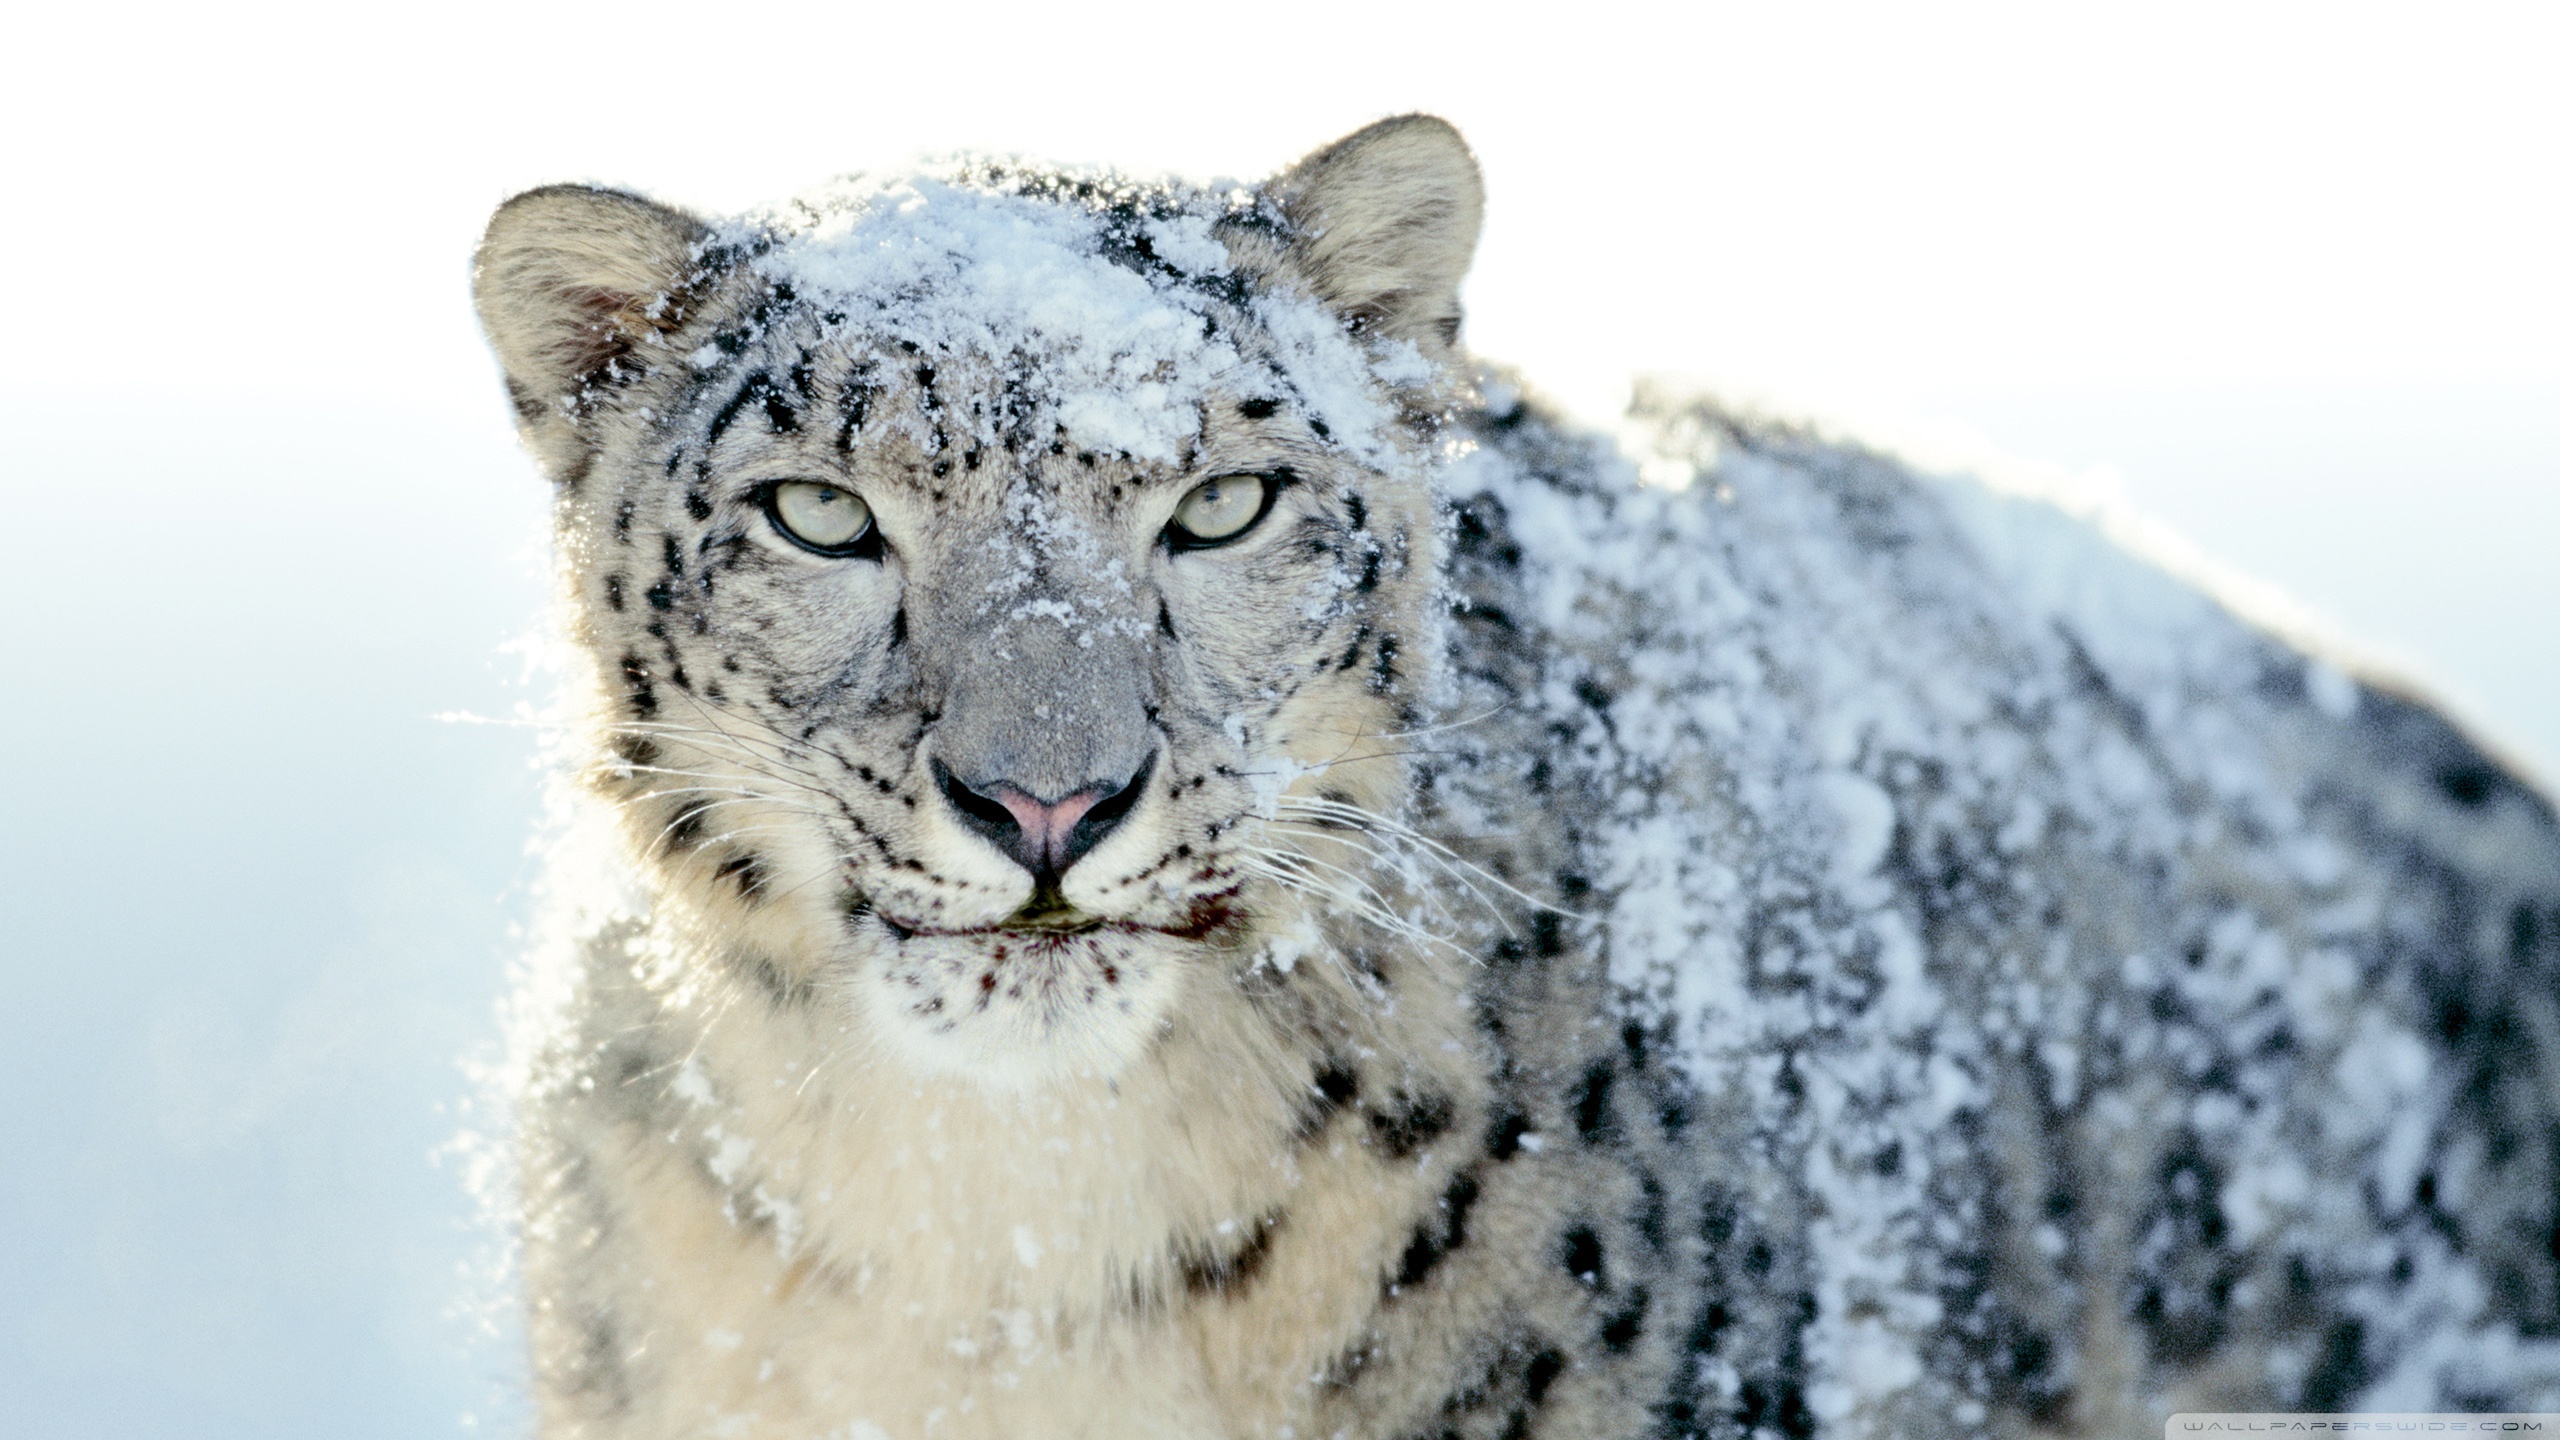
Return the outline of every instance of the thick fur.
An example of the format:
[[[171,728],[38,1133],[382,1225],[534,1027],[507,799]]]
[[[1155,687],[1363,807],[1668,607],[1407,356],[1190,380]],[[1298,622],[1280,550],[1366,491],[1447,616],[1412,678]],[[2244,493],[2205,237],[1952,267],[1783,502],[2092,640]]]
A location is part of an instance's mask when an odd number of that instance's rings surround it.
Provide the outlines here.
[[[1066,377],[1128,368],[1037,325],[956,342],[806,258],[825,209],[716,226],[613,191],[547,188],[502,207],[481,250],[477,297],[531,446],[553,478],[571,630],[594,667],[588,787],[618,817],[637,898],[585,935],[522,1098],[525,1265],[542,1433],[555,1436],[1612,1436],[1751,1433],[2150,1433],[2167,1402],[2337,1401],[2364,1392],[2529,1399],[2560,1304],[2553,1224],[2560,842],[2547,806],[2417,706],[2319,675],[2207,604],[2218,671],[2159,673],[2201,728],[2116,691],[2103,645],[2025,607],[1951,499],[1884,462],[1700,406],[1659,406],[1667,448],[1702,477],[1673,498],[1464,367],[1457,293],[1482,210],[1474,163],[1447,125],[1413,116],[1372,126],[1250,193],[980,166],[916,190],[909,205],[1063,228],[1097,296],[1143,285],[1196,333],[1121,386],[1182,426],[1106,425]],[[1045,797],[1128,786],[1118,822],[1063,873],[1037,877],[971,826],[970,777]],[[872,552],[814,555],[776,530],[759,497],[795,479],[859,493],[879,526]],[[1163,537],[1190,486],[1233,473],[1280,477],[1267,519],[1230,546],[1184,549]],[[2226,1217],[2257,1148],[2362,1179],[2326,1210],[2290,1190]],[[2415,1047],[2419,1079],[2363,1089],[2418,1119],[2333,1124],[2355,1057]],[[2466,1371],[2440,1352],[2486,1335],[2506,1358]],[[2391,1315],[2391,1284],[2442,1312]]]

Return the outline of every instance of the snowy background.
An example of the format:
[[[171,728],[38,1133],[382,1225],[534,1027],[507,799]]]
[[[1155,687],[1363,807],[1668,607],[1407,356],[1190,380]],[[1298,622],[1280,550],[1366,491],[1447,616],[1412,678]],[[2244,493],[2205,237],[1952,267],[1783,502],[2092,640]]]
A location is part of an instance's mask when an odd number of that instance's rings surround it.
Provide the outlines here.
[[[12,23],[0,88],[12,342],[0,348],[7,537],[0,658],[0,1088],[0,1416],[24,1436],[433,1436],[512,1428],[511,1349],[473,1336],[490,1254],[450,1155],[524,902],[537,786],[524,731],[435,721],[534,699],[509,641],[532,628],[543,595],[540,488],[517,453],[466,302],[467,251],[497,200],[547,179],[613,180],[715,210],[771,199],[844,169],[963,146],[1251,177],[1379,114],[1424,107],[1453,118],[1479,148],[1493,200],[1470,301],[1475,344],[1603,418],[1635,369],[1671,370],[1937,458],[2042,467],[2113,488],[2217,557],[2276,583],[2548,776],[2560,766],[2560,139],[2560,24],[2550,7],[1930,7],[1925,17],[1819,6],[1503,9],[1312,4],[1275,12],[1042,6],[950,22],[837,7],[50,8]]]

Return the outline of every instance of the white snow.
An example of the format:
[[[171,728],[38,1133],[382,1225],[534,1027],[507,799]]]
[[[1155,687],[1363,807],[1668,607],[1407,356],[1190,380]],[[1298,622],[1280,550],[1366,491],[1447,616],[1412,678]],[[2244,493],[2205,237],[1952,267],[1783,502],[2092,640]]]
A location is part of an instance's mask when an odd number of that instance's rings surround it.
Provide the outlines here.
[[[1193,281],[1225,275],[1230,260],[1213,226],[1230,208],[1255,202],[1243,193],[1142,192],[1157,212],[1121,225],[1143,238],[1159,266],[1134,261],[1105,210],[1023,192],[1020,181],[954,167],[938,174],[882,179],[851,178],[775,210],[736,221],[707,243],[769,244],[753,263],[768,277],[847,310],[849,332],[880,344],[910,343],[927,356],[964,356],[995,363],[1084,446],[1167,464],[1199,430],[1204,398],[1223,385],[1258,394],[1268,385],[1214,319],[1222,301]],[[1365,456],[1379,453],[1389,412],[1372,384],[1426,384],[1434,369],[1408,342],[1364,348],[1329,310],[1303,295],[1263,293],[1250,302],[1282,376],[1337,442]],[[719,362],[715,347],[689,357],[698,368]],[[991,417],[973,418],[981,440],[994,439]]]
[[[2332,661],[2300,658],[2185,571],[2136,554],[2116,516],[1958,479],[1927,479],[1846,448],[1767,434],[1739,444],[1708,411],[1656,397],[1648,428],[1658,451],[1625,456],[1592,441],[1491,439],[1451,469],[1450,494],[1494,499],[1526,555],[1520,593],[1500,598],[1556,637],[1533,708],[1573,734],[1567,790],[1599,803],[1595,934],[1636,1012],[1667,1019],[1708,1102],[1746,1116],[1743,1169],[1800,1212],[1817,1312],[1804,1332],[1813,1410],[1848,1433],[1896,1433],[1897,1405],[1951,1415],[1983,1398],[1923,1359],[1942,1338],[1978,1224],[1950,1212],[2003,1105],[2070,1117],[2098,1160],[2135,1168],[2079,1182],[2137,1194],[2183,1127],[2216,1156],[2228,1244],[2337,1268],[2372,1355],[2394,1356],[2409,1393],[2442,1397],[2407,1375],[2486,1375],[2520,1393],[2560,1393],[2560,1349],[2486,1324],[2478,1278],[2436,1239],[2367,1209],[2367,1188],[2400,1215],[2422,1165],[2441,1169],[2445,1098],[2405,975],[2378,979],[2369,959],[2391,871],[2355,832],[2310,810],[2335,730],[2361,708],[2359,685]],[[1951,867],[1979,892],[1973,907],[1925,918],[1915,877]],[[2065,1267],[2082,1242],[2069,1217],[2023,1228],[2043,1263]],[[2264,698],[2269,673],[2299,677],[2294,709]],[[2452,1333],[2483,1336],[2488,1349],[2456,1365]],[[2309,1358],[2277,1356],[2270,1378],[2298,1383]],[[1591,684],[1609,696],[1602,715],[1577,698]]]

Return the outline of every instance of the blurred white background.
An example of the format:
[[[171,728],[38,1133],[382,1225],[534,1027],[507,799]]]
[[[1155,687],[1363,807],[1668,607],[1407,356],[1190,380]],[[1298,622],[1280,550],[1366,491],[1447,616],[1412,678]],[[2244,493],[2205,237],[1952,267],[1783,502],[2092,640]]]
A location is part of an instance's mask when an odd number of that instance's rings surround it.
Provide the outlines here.
[[[961,147],[1250,178],[1380,114],[1427,108],[1455,120],[1478,147],[1493,198],[1470,303],[1475,345],[1605,421],[1636,370],[1677,370],[1764,405],[1939,455],[1996,455],[2096,478],[2223,560],[2283,587],[2548,776],[2560,765],[2560,11],[2551,6],[1399,6],[1374,1],[1273,6],[823,6],[47,7],[14,17],[0,66],[10,343],[0,344],[0,483],[10,540],[0,574],[0,956],[10,988],[0,1031],[0,1416],[25,1436],[426,1436],[515,1427],[509,1344],[471,1338],[490,1248],[440,1147],[464,1124],[462,1058],[488,1054],[537,797],[527,733],[430,719],[535,699],[500,644],[533,627],[543,595],[540,486],[516,451],[467,303],[467,253],[490,207],[526,184],[595,178],[716,210],[770,200],[833,173]]]

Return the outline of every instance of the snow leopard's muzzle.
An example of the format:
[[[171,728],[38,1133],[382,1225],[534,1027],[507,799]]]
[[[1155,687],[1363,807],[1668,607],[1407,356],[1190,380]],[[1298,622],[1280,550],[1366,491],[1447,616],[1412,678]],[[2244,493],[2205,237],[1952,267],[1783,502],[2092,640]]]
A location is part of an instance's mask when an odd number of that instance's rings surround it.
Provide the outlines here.
[[[1029,564],[1009,546],[987,543],[960,547],[933,587],[941,603],[920,623],[918,639],[936,719],[926,738],[936,793],[963,827],[1034,876],[1034,909],[1056,909],[1062,877],[1143,804],[1164,738],[1154,724],[1159,686],[1148,641],[1154,637],[1126,585],[1070,560]]]

